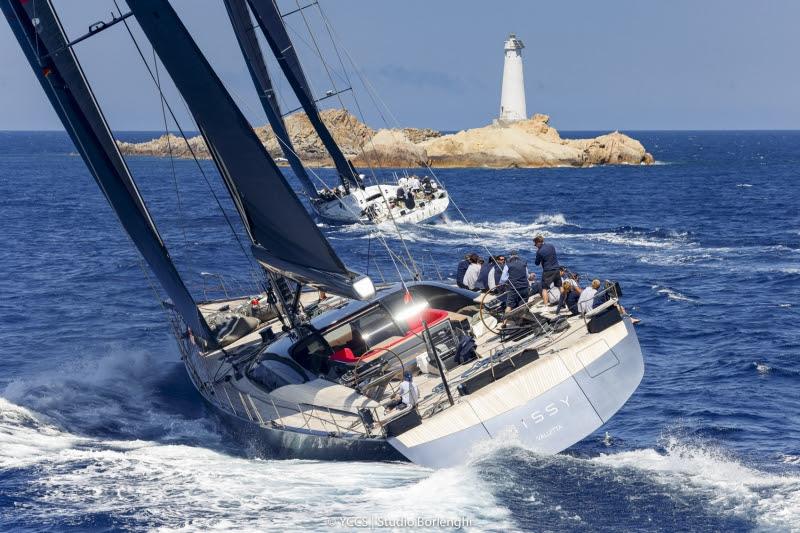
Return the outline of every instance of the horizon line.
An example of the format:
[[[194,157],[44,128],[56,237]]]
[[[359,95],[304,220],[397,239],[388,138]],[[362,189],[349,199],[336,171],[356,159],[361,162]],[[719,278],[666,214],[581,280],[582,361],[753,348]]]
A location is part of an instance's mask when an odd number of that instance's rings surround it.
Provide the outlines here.
[[[564,128],[558,129],[559,133],[564,132],[602,132],[606,131],[611,132],[617,131],[622,132],[795,132],[800,131],[800,125],[796,128],[700,128],[678,129],[624,128],[590,128],[578,129]],[[65,129],[59,128],[57,129],[0,129],[0,133],[47,133],[60,132],[67,133]],[[163,133],[162,129],[112,129],[111,132],[128,133]],[[478,129],[476,128],[462,128],[453,130],[443,129],[435,129],[442,133],[458,132],[467,129]],[[199,134],[198,130],[184,130],[186,133]],[[179,134],[179,130],[170,130],[169,133]]]

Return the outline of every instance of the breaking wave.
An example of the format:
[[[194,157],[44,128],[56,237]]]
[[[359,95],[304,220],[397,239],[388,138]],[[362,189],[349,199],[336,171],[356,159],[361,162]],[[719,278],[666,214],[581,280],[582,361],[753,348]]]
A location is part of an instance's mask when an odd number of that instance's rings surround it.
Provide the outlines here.
[[[125,522],[125,529],[193,530],[263,530],[268,515],[270,527],[281,530],[328,529],[336,518],[352,518],[468,520],[477,529],[513,530],[509,511],[496,503],[486,482],[468,467],[433,472],[410,464],[325,462],[292,460],[276,461],[234,456],[204,447],[139,440],[108,440],[72,435],[35,412],[0,398],[0,468],[16,470],[16,475],[27,477],[25,486],[15,491],[14,498],[25,502],[25,525],[40,524],[58,529],[59,524],[84,522],[88,517],[105,515]]]
[[[678,493],[707,498],[720,511],[751,520],[763,528],[795,529],[800,527],[800,475],[767,473],[744,465],[738,460],[713,446],[687,444],[670,437],[666,443],[664,452],[648,449],[605,455],[592,459],[594,463],[609,466],[617,469],[632,468],[654,474],[651,479],[657,483],[663,484]]]
[[[142,350],[125,350],[113,346],[105,355],[97,358],[86,357],[64,362],[57,373],[48,370],[9,382],[2,391],[2,396],[8,401],[40,413],[47,413],[49,420],[74,434],[98,436],[117,439],[143,439],[176,442],[195,442],[199,439],[207,443],[220,443],[221,435],[205,415],[201,398],[188,381],[183,365],[178,360],[173,349],[155,353]]]
[[[693,303],[698,303],[700,299],[693,297],[687,296],[683,294],[676,290],[666,286],[659,285],[655,285],[650,287],[659,294],[664,296],[669,300]]]

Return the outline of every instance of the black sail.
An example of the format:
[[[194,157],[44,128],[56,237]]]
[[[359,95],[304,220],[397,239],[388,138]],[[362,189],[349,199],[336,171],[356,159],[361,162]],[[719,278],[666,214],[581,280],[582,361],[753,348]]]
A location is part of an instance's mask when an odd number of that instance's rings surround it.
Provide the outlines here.
[[[262,31],[288,82],[332,159],[345,188],[360,186],[352,166],[346,158],[325,125],[320,116],[309,86],[290,38],[286,30],[281,14],[273,0],[247,0]]]
[[[210,65],[167,0],[126,0],[131,11],[154,48],[188,106],[216,165],[228,188],[254,245],[253,252],[258,261],[265,267],[299,282],[316,286],[347,297],[366,298],[374,292],[370,280],[347,270],[299,200]]]
[[[233,28],[261,102],[270,124],[282,150],[291,168],[310,198],[314,198],[318,196],[317,190],[295,152],[282,117],[279,106],[259,43],[254,32],[254,26],[245,0],[224,0]]]
[[[156,276],[194,336],[205,341],[206,347],[215,347],[215,341],[195,302],[180,277],[122,157],[77,59],[71,48],[67,47],[67,40],[51,1],[3,0],[0,5],[18,41],[53,107],[93,176],[119,218],[124,228]]]

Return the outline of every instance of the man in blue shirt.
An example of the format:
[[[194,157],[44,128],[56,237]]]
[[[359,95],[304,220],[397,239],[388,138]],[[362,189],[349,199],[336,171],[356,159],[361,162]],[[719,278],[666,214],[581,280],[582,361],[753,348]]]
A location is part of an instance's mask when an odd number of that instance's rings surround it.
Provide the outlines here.
[[[461,288],[468,288],[463,284],[464,276],[470,264],[470,256],[475,254],[466,254],[463,260],[458,263],[457,268],[455,275],[456,281],[457,286]]]
[[[542,296],[545,307],[549,302],[548,291],[546,290],[550,287],[551,283],[560,288],[562,283],[557,256],[555,248],[552,244],[545,243],[543,235],[537,235],[533,241],[537,251],[535,262],[536,265],[541,265],[543,270],[542,279]]]

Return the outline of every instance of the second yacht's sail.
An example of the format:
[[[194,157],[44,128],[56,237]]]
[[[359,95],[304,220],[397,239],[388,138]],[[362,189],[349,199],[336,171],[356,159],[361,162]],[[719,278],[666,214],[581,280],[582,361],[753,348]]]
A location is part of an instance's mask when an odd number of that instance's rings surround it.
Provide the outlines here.
[[[265,61],[254,30],[254,25],[247,6],[246,0],[224,0],[234,31],[266,115],[281,149],[287,161],[309,197],[314,200],[318,195],[316,187],[308,175],[294,149],[283,119],[281,113]]]
[[[356,172],[344,155],[320,117],[316,104],[294,48],[284,25],[282,17],[273,0],[248,0],[250,6],[264,35],[286,78],[333,161],[345,188],[362,188]]]

